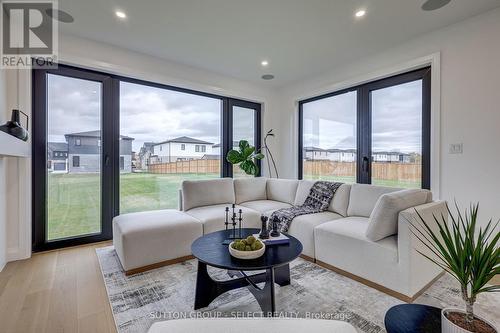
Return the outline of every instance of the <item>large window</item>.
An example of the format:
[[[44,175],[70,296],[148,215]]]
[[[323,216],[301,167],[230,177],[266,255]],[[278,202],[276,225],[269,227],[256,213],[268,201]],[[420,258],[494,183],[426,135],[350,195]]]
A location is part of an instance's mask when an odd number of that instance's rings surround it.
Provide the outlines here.
[[[221,142],[222,99],[208,97],[128,82],[120,82],[120,130],[121,140],[120,151],[126,162],[120,176],[120,212],[124,213],[178,207],[178,191],[183,180],[219,178],[221,174],[221,154],[211,152],[214,144]]]
[[[233,176],[233,168],[224,157],[232,147],[232,142],[241,138],[240,131],[233,132],[233,107],[247,105],[254,118],[236,119],[239,127],[247,128],[244,137],[253,137],[255,146],[259,147],[260,127],[255,121],[260,113],[260,105],[230,98],[67,66],[59,65],[57,69],[37,69],[33,71],[33,215],[34,251],[111,239],[112,235],[111,221],[116,214],[178,207],[181,181]]]
[[[384,79],[330,94],[309,99],[299,103],[300,125],[299,177],[306,179],[321,179],[345,182],[356,182],[404,188],[430,188],[430,67],[420,70]]]

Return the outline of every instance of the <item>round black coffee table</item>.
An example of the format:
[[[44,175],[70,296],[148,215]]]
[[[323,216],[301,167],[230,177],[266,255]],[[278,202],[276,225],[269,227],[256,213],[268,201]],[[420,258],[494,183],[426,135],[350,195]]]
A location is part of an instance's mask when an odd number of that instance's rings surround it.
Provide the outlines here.
[[[192,253],[198,260],[198,266],[194,310],[206,307],[216,298],[220,295],[231,290],[247,286],[258,302],[265,316],[273,316],[275,312],[275,300],[274,283],[283,286],[290,284],[290,272],[289,263],[298,257],[302,251],[302,244],[294,237],[287,235],[290,239],[289,244],[267,245],[264,255],[259,258],[251,260],[243,260],[232,257],[228,250],[228,246],[222,243],[232,234],[232,230],[224,230],[205,235],[195,240],[192,245]],[[234,279],[223,281],[217,281],[208,276],[207,265],[222,269],[227,269],[229,276]],[[242,238],[260,232],[260,229],[242,229]],[[246,271],[266,270],[264,272],[247,276]],[[256,285],[265,281],[263,288]]]
[[[386,331],[389,333],[441,333],[441,309],[430,306],[418,304],[401,304],[393,307],[388,310],[385,316],[385,321]]]

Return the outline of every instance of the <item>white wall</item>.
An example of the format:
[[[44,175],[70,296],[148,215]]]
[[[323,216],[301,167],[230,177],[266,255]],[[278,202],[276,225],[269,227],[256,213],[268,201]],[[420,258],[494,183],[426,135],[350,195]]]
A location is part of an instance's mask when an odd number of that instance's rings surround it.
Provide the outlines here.
[[[499,94],[500,72],[500,9],[496,9],[408,42],[385,52],[335,69],[323,75],[289,86],[282,90],[283,108],[278,110],[282,119],[292,119],[284,131],[288,133],[293,147],[297,146],[297,100],[337,89],[342,82],[353,82],[358,78],[364,78],[400,64],[409,63],[418,58],[440,52],[441,82],[440,117],[440,187],[441,198],[452,201],[456,198],[463,206],[471,202],[481,202],[481,218],[500,217],[499,200],[500,177],[499,173],[500,157],[500,111]],[[283,174],[291,178],[297,174],[297,148],[287,154],[282,151],[280,164],[294,166],[288,170],[282,168]],[[464,143],[464,152],[460,155],[452,155],[448,153],[450,143]],[[282,146],[285,151],[290,148]]]
[[[6,186],[6,157],[0,157],[0,272],[3,268],[7,260],[7,239],[6,218],[7,220],[6,211],[6,200],[7,202],[6,193],[7,195]],[[6,99],[6,70],[0,70],[0,124],[4,124],[7,118],[7,115],[5,111],[7,106]]]

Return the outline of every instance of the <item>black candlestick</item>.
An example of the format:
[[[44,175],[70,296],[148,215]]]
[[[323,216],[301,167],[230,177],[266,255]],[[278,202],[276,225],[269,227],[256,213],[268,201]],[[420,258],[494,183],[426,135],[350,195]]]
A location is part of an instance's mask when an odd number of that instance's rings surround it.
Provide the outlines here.
[[[229,230],[228,229],[229,220],[228,219],[229,207],[226,207],[225,210],[225,230]]]
[[[239,219],[238,217],[239,223],[239,238],[242,238],[241,225],[242,227],[242,211],[240,208],[238,212],[239,214]]]

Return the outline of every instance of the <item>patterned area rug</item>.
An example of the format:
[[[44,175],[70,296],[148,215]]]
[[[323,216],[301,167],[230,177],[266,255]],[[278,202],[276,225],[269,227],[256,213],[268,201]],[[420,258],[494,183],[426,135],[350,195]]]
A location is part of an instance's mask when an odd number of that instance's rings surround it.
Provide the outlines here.
[[[220,296],[208,307],[199,311],[193,311],[195,282],[196,278],[196,259],[128,277],[123,272],[114,248],[110,247],[96,249],[116,324],[119,333],[145,333],[154,322],[171,319],[260,316],[260,307],[246,288],[235,290]],[[332,319],[347,321],[357,328],[359,332],[385,332],[383,322],[385,313],[389,308],[402,302],[392,297],[308,261],[298,259],[291,263],[291,285],[283,287],[276,286],[276,299],[277,309],[282,317]],[[452,278],[446,274],[417,299],[416,303],[433,305],[442,308],[446,306],[462,307],[459,287]],[[499,326],[500,294],[484,294],[479,297],[475,312],[490,320],[498,320],[494,324]],[[210,269],[210,274],[216,279],[224,280],[228,279],[226,272],[218,269]]]

